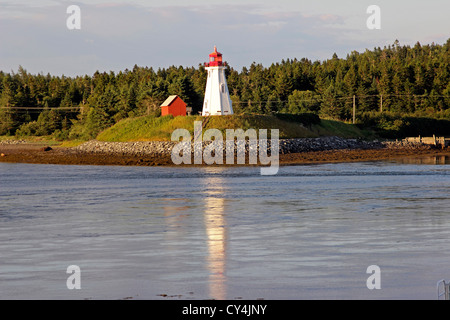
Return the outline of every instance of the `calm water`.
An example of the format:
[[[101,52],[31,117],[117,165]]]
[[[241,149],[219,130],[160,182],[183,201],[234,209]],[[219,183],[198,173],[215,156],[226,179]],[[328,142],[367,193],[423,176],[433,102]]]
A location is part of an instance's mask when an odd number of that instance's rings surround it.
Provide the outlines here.
[[[450,169],[448,158],[419,161],[426,164],[384,162],[312,165],[281,167],[278,176],[259,176],[259,168],[178,168],[35,165],[0,163],[0,299],[211,299],[436,299],[436,282],[441,279],[450,279]],[[68,290],[66,268],[75,264],[81,268],[81,290]],[[366,268],[377,264],[381,270],[381,290],[368,290]]]

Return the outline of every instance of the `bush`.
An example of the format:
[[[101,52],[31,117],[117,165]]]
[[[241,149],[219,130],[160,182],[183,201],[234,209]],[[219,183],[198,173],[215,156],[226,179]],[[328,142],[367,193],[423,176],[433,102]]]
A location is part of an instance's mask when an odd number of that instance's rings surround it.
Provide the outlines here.
[[[33,121],[22,125],[16,130],[15,135],[16,137],[20,137],[31,136],[36,135],[36,134],[38,127],[38,123],[35,121]]]
[[[55,140],[59,141],[63,141],[68,139],[69,137],[69,130],[59,130],[59,129],[55,131],[53,135],[55,139]]]
[[[68,136],[70,140],[89,140],[92,138],[87,132],[85,127],[83,123],[79,122],[75,122],[71,128],[69,132]]]
[[[37,120],[26,123],[20,126],[16,131],[15,136],[46,136],[54,133],[56,130],[61,129],[61,117],[56,111],[52,110],[43,110],[39,115]]]
[[[358,127],[363,128],[372,129],[380,136],[386,138],[403,138],[409,136],[430,136],[434,135],[445,136],[450,136],[450,120],[429,118],[425,117],[404,116],[394,113],[365,112],[359,118]]]

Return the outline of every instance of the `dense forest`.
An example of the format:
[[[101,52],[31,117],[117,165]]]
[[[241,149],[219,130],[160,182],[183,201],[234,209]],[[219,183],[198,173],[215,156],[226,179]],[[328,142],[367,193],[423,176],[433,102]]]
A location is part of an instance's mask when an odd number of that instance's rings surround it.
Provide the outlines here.
[[[235,113],[315,113],[321,117],[351,121],[354,102],[357,110],[357,122],[372,123],[375,118],[379,123],[383,115],[394,117],[424,117],[438,119],[450,119],[450,39],[444,44],[401,46],[397,41],[392,45],[359,53],[355,51],[340,59],[335,53],[330,59],[323,61],[288,59],[267,67],[255,63],[238,71],[227,65],[226,74]],[[124,118],[150,114],[158,115],[160,104],[170,95],[179,95],[196,113],[201,110],[206,82],[206,72],[203,65],[196,67],[173,67],[155,70],[150,67],[137,67],[119,72],[95,72],[92,76],[64,77],[39,74],[31,75],[23,68],[11,73],[0,72],[0,135],[26,136],[31,135],[53,135],[57,139],[93,139],[99,132]]]

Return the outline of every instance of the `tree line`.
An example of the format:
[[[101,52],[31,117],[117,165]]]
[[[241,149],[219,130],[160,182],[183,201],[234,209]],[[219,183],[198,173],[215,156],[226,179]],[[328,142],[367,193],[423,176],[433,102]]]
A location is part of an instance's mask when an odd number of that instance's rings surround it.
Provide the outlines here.
[[[340,58],[335,54],[329,59],[320,61],[285,59],[268,67],[255,63],[238,71],[227,65],[226,76],[235,113],[289,113],[294,114],[313,113],[323,117],[344,120],[351,120],[354,100],[356,101],[358,114],[362,118],[382,112],[396,114],[450,119],[450,39],[443,45],[436,44],[401,46],[397,40],[392,45],[363,52],[353,51],[344,58]],[[165,68],[140,67],[135,65],[133,69],[117,72],[96,72],[91,76],[64,77],[40,74],[32,75],[21,67],[15,72],[6,73],[0,70],[0,135],[52,135],[60,139],[92,139],[102,130],[125,118],[151,114],[158,115],[161,103],[170,95],[178,95],[192,108],[194,113],[201,111],[206,83],[206,71],[201,63],[197,68],[176,66]]]

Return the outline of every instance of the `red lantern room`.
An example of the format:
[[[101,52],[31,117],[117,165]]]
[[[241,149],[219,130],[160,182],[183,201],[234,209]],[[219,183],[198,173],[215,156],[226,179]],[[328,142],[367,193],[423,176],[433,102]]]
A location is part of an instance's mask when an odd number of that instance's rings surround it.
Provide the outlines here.
[[[205,63],[205,67],[209,67],[222,66],[226,65],[226,63],[222,61],[222,55],[219,51],[218,53],[216,46],[214,46],[214,52],[210,54],[209,55],[209,62],[207,63]]]

